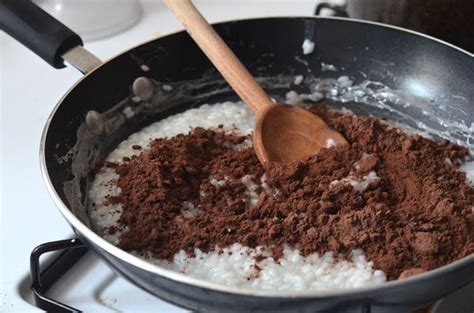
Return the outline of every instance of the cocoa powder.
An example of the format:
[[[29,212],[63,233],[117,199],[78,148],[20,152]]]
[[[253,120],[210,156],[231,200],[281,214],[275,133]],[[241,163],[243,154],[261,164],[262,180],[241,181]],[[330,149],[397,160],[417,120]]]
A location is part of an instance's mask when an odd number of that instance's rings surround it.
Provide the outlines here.
[[[322,150],[316,155],[304,161],[285,165],[269,164],[264,168],[258,161],[251,147],[235,149],[248,138],[235,134],[226,134],[220,130],[195,129],[189,134],[166,139],[156,139],[145,149],[133,146],[142,153],[119,164],[106,164],[115,169],[119,177],[115,183],[122,191],[117,197],[108,197],[108,203],[122,203],[123,210],[117,226],[109,229],[112,234],[122,228],[119,245],[122,249],[150,252],[157,258],[170,259],[182,248],[191,255],[196,247],[206,252],[238,242],[251,247],[264,246],[270,249],[277,260],[281,255],[284,243],[299,248],[303,255],[331,251],[347,255],[354,249],[362,249],[369,260],[386,273],[389,279],[403,278],[444,265],[474,252],[474,215],[471,208],[474,204],[474,189],[467,184],[465,174],[456,170],[468,153],[468,149],[445,141],[440,143],[415,135],[408,135],[374,118],[350,116],[330,111],[323,106],[315,106],[312,110],[346,138],[350,144]],[[355,188],[350,182],[364,181],[369,173],[376,174],[378,178],[367,181],[363,188]],[[256,182],[257,205],[251,204],[249,186]]]

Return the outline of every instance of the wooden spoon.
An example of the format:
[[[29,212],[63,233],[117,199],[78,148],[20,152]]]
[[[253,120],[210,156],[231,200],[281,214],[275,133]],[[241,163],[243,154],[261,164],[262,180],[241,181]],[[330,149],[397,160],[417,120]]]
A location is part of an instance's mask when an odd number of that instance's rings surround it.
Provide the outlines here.
[[[222,39],[200,13],[190,0],[164,0],[168,7],[182,23],[190,35],[230,85],[256,116],[256,124],[253,135],[253,143],[255,152],[261,163],[272,162],[286,163],[301,160],[317,153],[320,149],[330,147],[337,144],[346,144],[347,142],[343,136],[334,130],[328,127],[326,123],[313,114],[297,106],[292,106],[273,103],[269,97]]]

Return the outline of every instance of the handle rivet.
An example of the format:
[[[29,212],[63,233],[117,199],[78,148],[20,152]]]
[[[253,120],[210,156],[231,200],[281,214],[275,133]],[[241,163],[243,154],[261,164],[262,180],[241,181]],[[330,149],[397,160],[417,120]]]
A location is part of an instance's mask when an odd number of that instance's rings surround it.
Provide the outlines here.
[[[92,110],[87,113],[86,118],[86,124],[90,132],[94,134],[95,135],[100,136],[104,134],[105,132],[105,123],[104,119],[101,114],[94,110]]]
[[[138,77],[133,83],[132,87],[134,95],[140,98],[144,101],[150,100],[152,98],[154,91],[154,86],[151,80],[145,77]]]

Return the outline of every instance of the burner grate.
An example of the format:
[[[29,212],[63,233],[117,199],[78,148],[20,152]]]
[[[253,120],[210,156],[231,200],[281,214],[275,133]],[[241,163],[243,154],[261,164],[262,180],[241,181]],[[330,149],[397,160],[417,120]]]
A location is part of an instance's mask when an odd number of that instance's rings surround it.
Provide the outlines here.
[[[38,246],[32,251],[30,258],[30,268],[32,283],[31,288],[33,292],[36,306],[48,312],[68,313],[71,312],[82,312],[79,310],[50,298],[45,295],[48,290],[75,264],[87,253],[87,249],[79,239],[64,240],[46,243]],[[60,251],[58,256],[53,259],[52,262],[43,269],[40,268],[40,258],[43,254]]]

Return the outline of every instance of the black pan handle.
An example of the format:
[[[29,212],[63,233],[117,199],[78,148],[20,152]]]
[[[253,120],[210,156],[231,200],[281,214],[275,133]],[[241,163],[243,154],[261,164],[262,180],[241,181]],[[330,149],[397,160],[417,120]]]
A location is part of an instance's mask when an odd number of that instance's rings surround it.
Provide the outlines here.
[[[31,287],[33,293],[36,306],[48,312],[67,313],[76,313],[81,311],[53,299],[46,296],[48,290],[87,253],[87,249],[80,240],[76,239],[71,239],[45,243],[38,246],[33,250],[30,256],[30,267],[32,284]],[[41,269],[40,261],[40,257],[45,254],[52,252],[59,252],[48,265]]]
[[[321,2],[323,3],[318,4],[315,10],[315,15],[320,15],[321,12],[323,8],[329,9],[333,11],[333,16],[344,17],[349,17],[349,16],[344,5],[336,5],[331,3],[325,2]]]
[[[82,39],[75,33],[29,0],[0,0],[0,28],[34,52],[55,68],[62,68],[65,66],[62,54],[75,47],[83,45]]]

